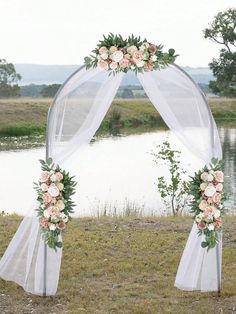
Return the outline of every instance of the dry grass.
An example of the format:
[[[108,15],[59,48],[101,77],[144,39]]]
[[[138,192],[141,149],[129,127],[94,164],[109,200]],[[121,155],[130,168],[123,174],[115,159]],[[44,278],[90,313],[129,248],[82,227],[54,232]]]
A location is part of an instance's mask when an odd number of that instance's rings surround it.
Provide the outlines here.
[[[64,250],[58,294],[53,298],[43,298],[27,294],[18,285],[0,280],[0,313],[60,313],[123,314],[127,313],[138,314],[176,313],[185,314],[195,313],[199,314],[234,313],[236,306],[236,264],[235,260],[236,238],[235,228],[236,218],[226,217],[224,238],[223,261],[223,286],[221,298],[214,293],[184,292],[173,287],[177,268],[192,222],[191,218],[156,217],[146,218],[113,218],[106,217],[98,219],[92,218],[74,219],[70,224],[64,238]],[[18,216],[0,217],[0,257],[21,220]]]

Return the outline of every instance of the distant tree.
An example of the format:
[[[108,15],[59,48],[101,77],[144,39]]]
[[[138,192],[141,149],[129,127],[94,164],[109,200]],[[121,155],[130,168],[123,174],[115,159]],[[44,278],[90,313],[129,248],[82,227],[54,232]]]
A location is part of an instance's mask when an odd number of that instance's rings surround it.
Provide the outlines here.
[[[21,78],[20,74],[17,74],[14,66],[12,63],[8,63],[5,59],[0,59],[0,98],[2,98],[15,97],[20,96],[20,88],[17,83]]]
[[[235,49],[236,45],[236,34],[235,30],[236,26],[236,9],[231,8],[223,12],[219,12],[214,18],[212,23],[204,31],[204,37],[213,41],[225,47],[220,50],[220,54],[219,58],[213,58],[212,62],[208,65],[213,72],[213,74],[216,78],[216,81],[210,81],[209,86],[213,92],[227,96],[236,96],[236,53]]]
[[[59,84],[51,84],[53,85],[49,85],[43,88],[41,92],[41,95],[44,97],[54,97],[57,92],[59,89],[61,85]]]
[[[128,88],[124,88],[121,94],[121,97],[124,98],[134,98],[134,95],[132,90]]]
[[[48,85],[42,84],[44,85],[29,84],[31,85],[25,85],[20,87],[20,93],[22,97],[30,97],[37,98],[42,97],[41,93],[43,88],[44,88]]]

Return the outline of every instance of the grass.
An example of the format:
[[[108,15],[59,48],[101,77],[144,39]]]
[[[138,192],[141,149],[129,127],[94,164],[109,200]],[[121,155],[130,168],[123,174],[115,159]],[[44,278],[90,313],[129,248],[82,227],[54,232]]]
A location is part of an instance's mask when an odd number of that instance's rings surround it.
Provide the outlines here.
[[[48,109],[52,101],[51,99],[42,99],[19,98],[15,99],[0,99],[0,137],[11,136],[40,135],[45,135],[46,125],[46,121]],[[120,117],[118,118],[119,128],[122,131],[127,131],[134,130],[136,133],[136,129],[139,128],[143,131],[146,129],[157,127],[165,127],[165,124],[157,111],[148,99],[134,99],[136,100],[115,99],[102,124],[99,130],[99,133],[108,133],[112,130],[111,126],[114,121],[114,112],[118,113]],[[236,99],[218,98],[210,98],[209,102],[214,116],[217,121],[235,122],[236,116]]]
[[[184,314],[195,313],[200,314],[235,313],[236,303],[236,269],[235,259],[236,237],[235,229],[236,217],[226,217],[225,224],[223,258],[223,285],[221,298],[215,293],[185,292],[177,289],[173,286],[179,261],[192,224],[192,219],[188,217],[162,217],[140,218],[134,217],[113,218],[107,217],[74,219],[69,225],[64,238],[64,249],[59,286],[57,295],[52,298],[43,298],[25,293],[22,288],[13,283],[0,280],[0,313],[57,313],[116,314],[153,314],[177,313]],[[5,250],[21,219],[17,216],[0,217],[0,257]]]

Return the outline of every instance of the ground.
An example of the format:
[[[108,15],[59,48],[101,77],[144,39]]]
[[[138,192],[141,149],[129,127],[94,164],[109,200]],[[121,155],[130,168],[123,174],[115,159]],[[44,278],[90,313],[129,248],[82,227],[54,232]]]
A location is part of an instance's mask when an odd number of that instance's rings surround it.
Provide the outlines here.
[[[168,313],[191,314],[236,313],[236,262],[235,258],[236,240],[235,226],[236,217],[226,217],[225,222],[223,257],[222,293],[220,297],[215,293],[186,292],[174,288],[174,283],[176,272],[193,220],[189,217],[130,217],[118,217],[86,218],[74,219],[69,225],[64,237],[64,249],[60,280],[57,295],[52,298],[42,298],[25,293],[22,288],[13,283],[0,280],[0,313],[43,313],[60,313],[117,314],[163,314]],[[2,255],[17,228],[21,218],[17,216],[0,217],[0,256]]]

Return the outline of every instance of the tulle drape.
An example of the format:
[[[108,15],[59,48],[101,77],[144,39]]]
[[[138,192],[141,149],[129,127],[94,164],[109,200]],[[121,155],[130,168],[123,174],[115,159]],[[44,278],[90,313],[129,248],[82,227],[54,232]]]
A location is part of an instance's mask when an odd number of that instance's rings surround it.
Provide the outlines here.
[[[48,119],[47,148],[47,156],[53,158],[54,162],[62,166],[69,162],[69,157],[83,145],[88,144],[105,116],[121,82],[123,75],[109,76],[107,72],[98,68],[86,70],[84,66],[68,79],[57,94],[51,107]],[[221,158],[221,148],[216,126],[204,97],[189,77],[180,69],[176,66],[171,66],[163,70],[151,72],[137,75],[146,93],[169,127],[189,149],[207,164],[212,156]],[[62,252],[61,248],[56,252],[48,248],[46,256],[46,274],[45,270],[45,247],[40,234],[38,220],[34,210],[38,203],[34,203],[28,214],[24,219],[0,261],[0,275],[3,279],[15,281],[27,291],[34,294],[43,295],[46,287],[46,295],[54,295],[57,289]],[[177,275],[175,285],[179,288],[187,290],[195,290],[212,291],[217,290],[216,249],[211,250],[209,254],[200,247],[201,239],[197,234],[194,225],[183,254]]]

